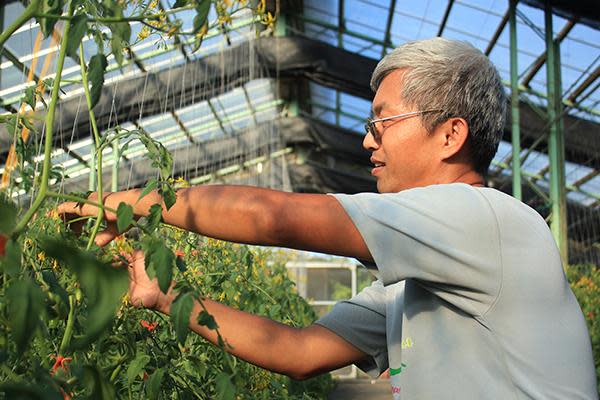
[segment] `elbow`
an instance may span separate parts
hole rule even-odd
[[[296,381],[304,381],[320,375],[322,372],[315,368],[298,367],[286,374],[288,377]]]
[[[294,361],[286,363],[286,369],[283,373],[295,381],[304,381],[312,378],[329,371],[330,370],[325,363],[322,362],[319,356],[320,351],[314,351],[316,350],[315,346],[311,343],[310,337],[308,336],[309,328],[302,328],[295,331],[299,335],[295,341],[296,345],[293,347],[298,351],[288,359]]]

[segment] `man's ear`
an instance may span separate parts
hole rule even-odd
[[[462,151],[463,153],[467,151],[466,146],[469,130],[466,120],[462,118],[450,118],[438,127],[442,128],[440,134],[442,135],[441,140],[442,149],[441,156],[444,161],[453,157],[454,157]]]

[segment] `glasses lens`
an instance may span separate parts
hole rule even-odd
[[[368,119],[366,124],[365,125],[365,129],[367,133],[367,134],[371,134],[376,142],[380,141],[379,140],[378,132],[377,131],[374,124],[371,119]]]

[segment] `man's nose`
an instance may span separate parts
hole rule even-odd
[[[366,133],[362,143],[363,147],[364,148],[369,151],[371,151],[375,150],[379,147],[372,134],[370,133]]]

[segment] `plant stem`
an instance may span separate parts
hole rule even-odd
[[[14,233],[16,235],[23,231],[33,216],[42,204],[46,196],[51,166],[51,160],[54,119],[63,67],[66,55],[67,44],[69,37],[70,24],[65,24],[60,46],[59,56],[58,56],[56,69],[55,82],[52,88],[51,98],[45,123],[45,127],[44,158],[40,189],[32,205],[19,222],[16,227]],[[68,13],[69,17],[73,15],[74,7],[75,2],[71,2]],[[28,8],[35,4],[39,4],[39,1],[33,1]],[[0,44],[4,43],[0,40]]]
[[[68,347],[73,333],[73,329],[75,320],[75,299],[74,295],[69,295],[69,311],[66,328],[59,349],[58,355],[64,355],[64,353]]]
[[[94,140],[97,154],[96,158],[97,182],[97,197],[99,204],[103,207],[103,197],[102,166],[103,164],[102,159],[103,153],[101,149],[100,150],[101,142],[100,135],[97,126],[94,111],[93,113],[91,97],[89,89],[87,69],[85,63],[83,46],[81,43],[79,47],[80,59],[80,64],[83,86],[89,113],[89,118],[91,122]],[[104,212],[104,208],[99,208],[96,222],[90,235],[86,249],[89,250],[92,246],[101,224],[103,220]]]
[[[41,4],[41,0],[31,0],[29,4],[21,15],[4,31],[0,35],[0,49],[4,48],[4,44],[12,34],[22,26],[29,20],[34,17],[36,12]]]

